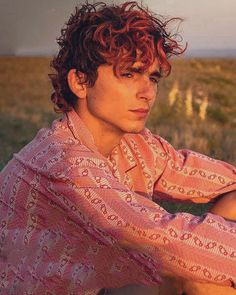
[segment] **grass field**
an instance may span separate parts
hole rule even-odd
[[[173,61],[173,67],[172,74],[161,82],[157,101],[148,122],[148,127],[155,133],[159,134],[173,144],[175,148],[188,148],[231,163],[236,164],[236,60],[232,59],[214,59],[210,60],[200,59],[180,59]],[[50,71],[49,64],[51,58],[17,57],[0,57],[0,85],[1,89],[0,96],[0,170],[7,163],[14,153],[18,151],[35,136],[36,132],[41,128],[48,125],[56,116],[53,111],[53,107],[50,101],[51,86],[47,75]],[[201,212],[207,207],[200,206],[196,209],[191,206],[175,204],[171,207],[169,211],[181,210],[190,211],[195,210],[195,214]]]

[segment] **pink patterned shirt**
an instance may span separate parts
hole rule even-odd
[[[236,286],[236,223],[226,221],[222,218],[209,213],[200,217],[185,213],[170,214],[154,202],[155,198],[162,198],[188,200],[198,203],[208,202],[218,195],[236,189],[236,171],[233,166],[188,150],[175,151],[171,145],[146,129],[140,134],[126,134],[107,159],[99,153],[87,128],[75,112],[71,111],[61,119],[54,121],[50,129],[41,129],[36,137],[13,158],[3,170],[0,175],[0,294],[88,294],[96,294],[102,288],[119,287],[128,284],[139,284],[153,286],[160,282],[160,271],[169,271],[186,278],[224,285]]]

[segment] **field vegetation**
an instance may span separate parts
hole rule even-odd
[[[173,61],[172,73],[169,77],[161,81],[157,101],[148,122],[148,126],[154,133],[159,134],[166,139],[177,149],[188,148],[231,163],[236,165],[236,70],[236,60],[232,59],[179,59]],[[18,151],[33,138],[39,129],[49,125],[52,120],[58,116],[54,113],[50,98],[52,90],[48,76],[51,71],[49,66],[50,58],[42,57],[1,57],[0,78],[0,85],[1,89],[0,96],[0,171],[16,151]],[[197,213],[202,213],[208,206],[202,206],[167,204],[169,211],[183,210]]]

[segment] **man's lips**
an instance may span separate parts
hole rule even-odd
[[[143,118],[142,119],[147,117],[148,113],[149,113],[149,109],[140,108],[140,109],[129,110],[134,114],[139,118]]]
[[[148,113],[149,111],[149,109],[145,109],[141,108],[139,109],[129,110],[133,112],[144,113]]]

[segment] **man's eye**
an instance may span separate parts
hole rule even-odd
[[[159,84],[160,80],[158,78],[150,77],[150,80],[155,83],[158,84]]]
[[[124,72],[121,76],[129,78],[132,78],[133,76],[133,74],[129,72],[125,73]]]

